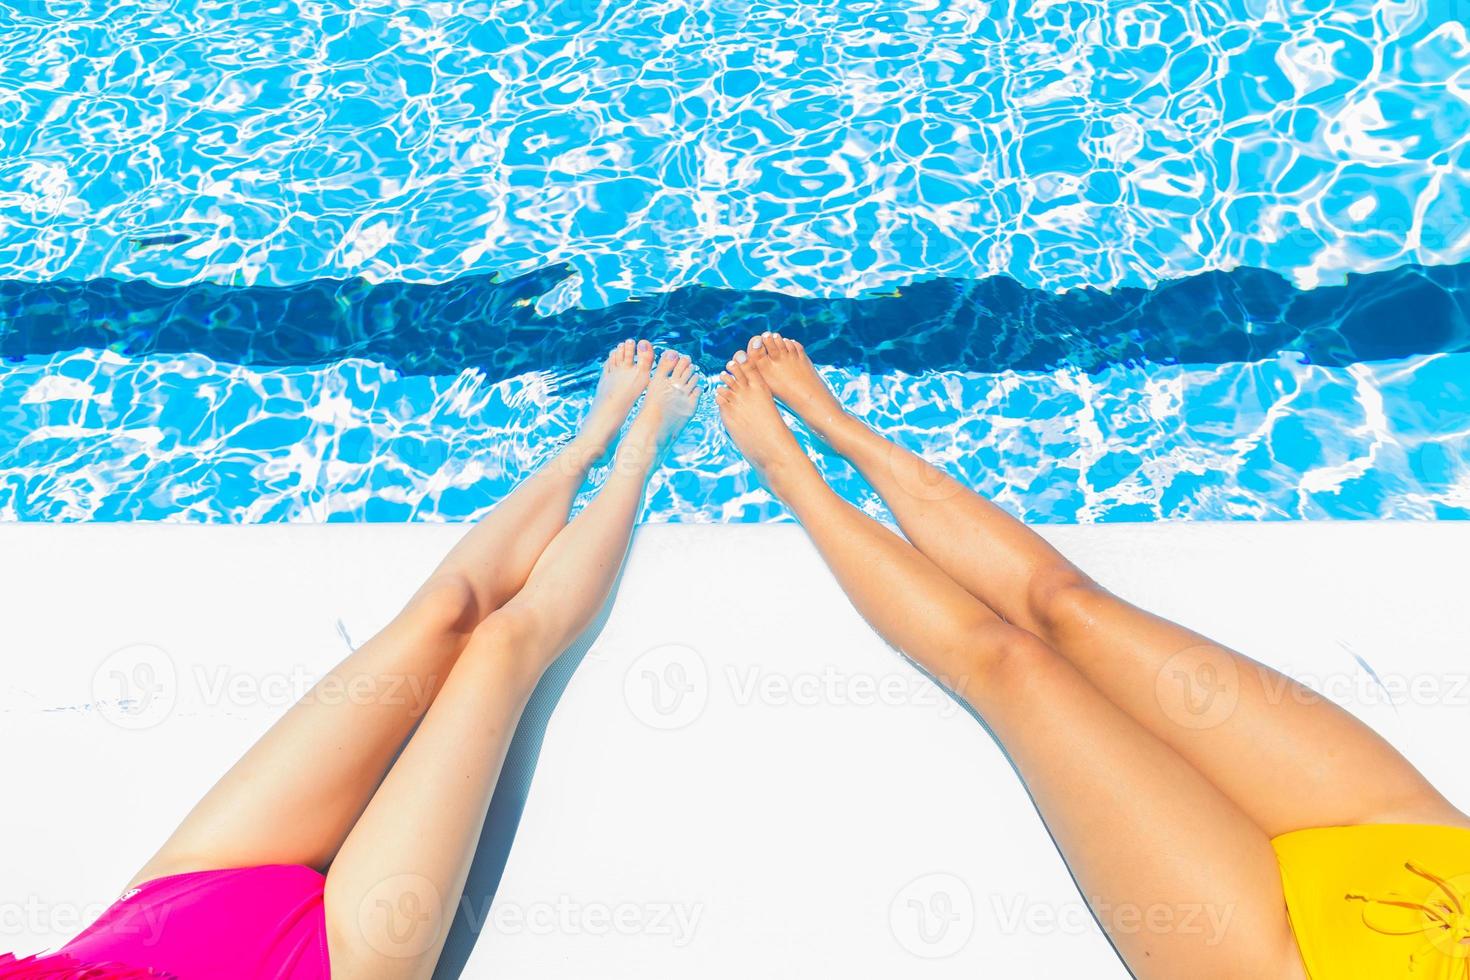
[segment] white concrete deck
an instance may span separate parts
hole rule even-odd
[[[440,974],[492,978],[1126,977],[1086,911],[1017,778],[984,729],[887,648],[850,607],[797,527],[651,527],[641,531],[612,613],[552,710],[557,680],[530,714],[496,803],[465,908],[488,926],[473,947],[460,931]],[[113,896],[194,801],[315,676],[381,625],[463,528],[410,526],[305,526],[0,525],[0,766],[7,802],[0,814],[0,948],[27,952],[59,944]],[[1047,535],[1104,582],[1129,597],[1315,683],[1384,733],[1462,806],[1470,806],[1470,772],[1462,762],[1470,693],[1470,604],[1465,593],[1470,524],[1164,525],[1049,528]],[[125,688],[146,699],[125,712],[116,701]],[[517,790],[530,785],[512,847]]]

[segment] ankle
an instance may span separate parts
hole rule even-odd
[[[798,497],[811,486],[812,482],[822,483],[822,477],[810,459],[802,452],[796,451],[789,454],[783,454],[764,460],[756,467],[762,480],[770,491],[789,506],[793,497]]]
[[[555,458],[553,464],[568,476],[580,476],[585,478],[587,474],[599,461],[605,457],[611,444],[611,440],[602,440],[583,432],[574,437]]]
[[[658,464],[662,456],[662,448],[657,439],[645,433],[634,430],[629,432],[616,451],[613,458],[613,470],[618,474],[646,480]]]
[[[823,418],[813,420],[808,423],[812,430],[834,449],[842,453],[872,433],[867,424],[845,410],[834,401],[835,409]]]

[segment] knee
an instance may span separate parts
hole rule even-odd
[[[546,631],[542,618],[532,604],[513,599],[509,603],[496,610],[476,626],[468,647],[493,655],[517,656],[527,653],[540,645],[540,639]]]
[[[966,653],[965,662],[970,664],[979,682],[988,688],[1003,687],[1009,678],[1025,678],[1035,676],[1039,667],[1057,656],[1051,648],[1034,634],[1003,621],[993,620],[968,627],[958,638]]]
[[[539,682],[546,667],[557,651],[553,650],[553,624],[549,623],[534,609],[513,600],[486,618],[476,629],[467,642],[462,657],[494,672],[496,676],[527,696]]]
[[[467,634],[473,631],[488,611],[482,608],[479,598],[467,578],[457,574],[438,574],[423,585],[410,602],[406,612],[417,620],[426,628],[433,632]]]
[[[1028,614],[1041,633],[1052,634],[1066,629],[1071,625],[1086,621],[1094,612],[1098,598],[1106,595],[1105,590],[1082,572],[1069,564],[1063,564],[1037,571],[1030,579],[1026,597]]]

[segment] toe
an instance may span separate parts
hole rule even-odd
[[[687,356],[680,356],[675,371],[675,379],[682,385],[686,385],[693,379],[694,371],[691,359]]]
[[[658,362],[656,375],[667,378],[671,376],[680,356],[671,349],[666,349],[662,354]]]
[[[736,378],[739,385],[754,387],[758,384],[759,376],[753,365],[746,363],[741,356],[742,352],[738,352],[735,359],[729,364],[729,370]]]
[[[759,356],[764,350],[766,343],[766,338],[762,335],[758,334],[751,337],[748,343],[747,348],[749,356],[754,357]]]
[[[748,377],[748,382],[752,388],[760,391],[769,393],[769,389],[764,377],[755,365],[748,365],[744,368]]]
[[[639,340],[636,346],[635,359],[634,363],[641,367],[648,368],[652,365],[653,348],[651,343],[646,340]]]

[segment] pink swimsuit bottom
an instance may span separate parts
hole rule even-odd
[[[124,895],[78,936],[55,953],[20,960],[0,954],[0,980],[47,978],[74,980],[163,977],[185,980],[256,980],[261,977],[288,980],[323,980],[330,977],[323,899],[324,877],[313,869],[299,865],[278,865],[180,874],[152,880]]]

